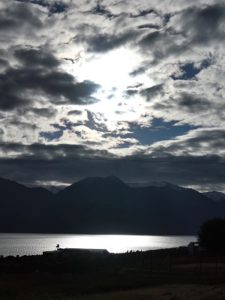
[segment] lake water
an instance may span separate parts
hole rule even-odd
[[[188,244],[192,241],[196,241],[196,236],[151,236],[129,235],[70,235],[48,234],[0,234],[0,255],[8,256],[9,255],[20,255],[18,256],[27,255],[33,255],[42,254],[42,252],[56,249],[56,245],[59,244],[61,248],[73,248],[96,249],[106,249],[110,252],[117,253],[140,250],[144,251],[163,248],[169,248],[189,245]]]

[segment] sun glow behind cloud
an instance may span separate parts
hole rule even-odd
[[[65,68],[79,81],[88,80],[95,82],[101,86],[99,90],[93,95],[98,101],[98,102],[90,106],[91,112],[103,114],[102,122],[103,122],[108,126],[109,130],[116,130],[117,122],[124,121],[129,122],[136,121],[141,115],[145,113],[145,107],[143,104],[143,99],[138,95],[134,95],[129,99],[127,99],[125,92],[128,88],[134,87],[140,84],[142,88],[154,85],[154,81],[145,74],[142,74],[138,76],[132,76],[131,73],[141,62],[142,58],[137,51],[125,47],[121,47],[115,50],[112,50],[106,53],[91,55],[87,53],[80,52],[78,60],[72,65],[67,63]]]
[[[78,68],[75,68],[75,76],[77,76],[79,80],[90,80],[96,82],[102,86],[102,90],[109,93],[114,89],[122,91],[129,85],[131,81],[136,81],[137,79],[133,80],[129,74],[139,63],[141,59],[140,55],[129,49],[124,47],[105,53],[96,55],[91,57],[84,56],[79,63]]]

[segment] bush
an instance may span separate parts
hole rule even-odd
[[[209,251],[214,252],[221,252],[225,253],[225,219],[215,218],[204,222],[200,228],[198,235],[198,238],[200,246]]]

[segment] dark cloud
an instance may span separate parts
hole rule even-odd
[[[76,41],[86,43],[88,46],[88,51],[92,52],[96,52],[98,53],[110,51],[123,45],[123,46],[127,43],[131,41],[138,35],[136,31],[127,31],[129,32],[125,32],[118,34],[98,33],[96,33],[90,36],[83,36],[83,35],[76,38]]]
[[[27,111],[37,115],[42,117],[49,118],[55,115],[56,114],[56,110],[53,108],[31,108]]]
[[[148,66],[145,65],[141,66],[132,72],[134,76],[144,72],[151,66],[156,65],[162,62],[162,60],[167,59],[171,56],[184,57],[193,47],[204,46],[208,46],[215,42],[223,42],[225,35],[223,28],[225,23],[225,5],[221,3],[222,4],[192,6],[179,12],[162,16],[164,19],[164,24],[157,28],[158,24],[150,24],[149,29],[156,29],[146,33],[138,38],[137,45],[140,49],[140,52],[146,54],[151,53],[151,58],[148,63]],[[190,70],[191,65],[187,66]]]
[[[177,56],[183,56],[188,51],[190,44],[188,47],[188,41],[184,38],[180,32],[173,31],[169,29],[162,30],[158,30],[146,35],[141,39],[139,44],[140,50],[146,53],[152,53],[152,58],[150,62],[150,67],[158,64],[172,56],[172,57]],[[144,71],[146,70],[146,66],[144,64]]]
[[[134,95],[138,94],[138,89],[129,89],[124,92],[125,97],[129,98],[130,97],[134,96]]]
[[[111,19],[116,17],[118,16],[114,14],[104,6],[101,2],[102,1],[97,1],[97,3],[95,7],[89,12],[87,13],[91,13],[96,15],[100,15],[105,17],[109,19]]]
[[[19,120],[15,119],[13,120],[11,120],[8,124],[13,126],[18,127],[22,130],[27,130],[25,129],[32,130],[32,131],[38,128],[36,124],[29,123],[27,122],[23,122]]]
[[[181,13],[182,27],[183,32],[187,35],[191,43],[196,44],[208,44],[215,40],[220,41],[224,38],[225,34],[223,29],[225,20],[225,7],[224,3],[217,3],[217,4],[200,7],[192,7]]]
[[[202,111],[206,111],[212,106],[211,102],[207,99],[206,98],[194,95],[184,92],[183,93],[182,92],[177,100],[177,105],[182,109],[180,110],[185,110],[192,113],[200,112],[201,113]]]
[[[12,5],[8,6],[6,10],[2,9],[1,11],[0,9],[0,31],[4,31],[4,34],[9,31],[12,32],[24,31],[25,35],[29,26],[30,31],[32,29],[38,29],[42,28],[43,25],[41,20],[39,19],[38,14],[35,14],[29,6],[24,3],[15,3]]]
[[[47,68],[55,68],[59,66],[60,65],[60,61],[55,58],[52,54],[45,51],[41,49],[23,48],[22,49],[18,49],[14,51],[14,55],[23,65],[24,66],[31,68],[38,68],[42,67]]]
[[[161,94],[163,94],[163,84],[159,84],[154,86],[141,90],[140,94],[145,97],[147,101],[153,100],[151,99]]]
[[[4,59],[0,58],[0,68],[3,67],[8,67],[9,65],[8,61]]]
[[[77,115],[82,115],[82,111],[78,110],[72,110],[68,112],[68,115],[74,115],[79,116]]]
[[[0,150],[4,153],[17,152],[19,157],[23,157],[31,160],[35,159],[42,160],[48,160],[59,159],[63,157],[78,158],[78,157],[82,158],[86,155],[86,159],[91,159],[97,157],[107,158],[114,157],[111,153],[110,155],[106,150],[93,150],[87,147],[82,145],[70,144],[62,144],[58,145],[48,144],[41,144],[35,143],[37,144],[26,145],[19,143],[0,143]],[[5,159],[8,160],[7,156]]]
[[[18,2],[29,3],[41,6],[47,8],[50,14],[58,13],[62,13],[66,11],[68,9],[68,5],[62,1],[56,0],[58,1],[46,0],[15,0]]]
[[[147,69],[149,69],[149,65],[151,64],[148,63],[146,64],[145,64],[142,66],[140,66],[136,68],[131,72],[130,73],[129,75],[133,77],[140,75],[146,72]]]
[[[35,95],[42,94],[49,96],[51,101],[55,104],[69,103],[78,104],[88,104],[98,101],[90,95],[96,92],[99,87],[100,86],[90,81],[76,82],[73,76],[56,68],[59,64],[58,60],[51,54],[43,52],[42,50],[26,49],[15,50],[15,56],[24,65],[17,67],[10,67],[0,74],[0,110],[11,110],[22,106],[31,105],[34,99],[30,99],[29,92],[32,91]]]
[[[151,24],[147,23],[149,24],[143,24],[138,26],[137,28],[140,29],[160,29],[160,26],[159,25]]]
[[[153,58],[151,62],[152,65],[159,63],[163,59],[165,59],[172,55],[183,55],[196,45],[206,44],[210,45],[214,41],[222,41],[224,38],[223,26],[225,21],[225,5],[221,4],[217,4],[209,6],[200,6],[192,7],[178,13],[174,13],[174,15],[168,15],[166,21],[169,25],[165,27],[146,34],[140,39],[139,44],[141,51],[150,52],[153,54]],[[134,74],[139,71],[135,70]],[[143,71],[145,71],[145,67],[143,67]],[[142,72],[141,66],[139,69]]]
[[[41,70],[34,72],[30,69],[24,68],[14,69],[16,68],[9,68],[4,74],[0,74],[0,109],[5,110],[11,110],[17,107],[27,105],[33,100],[24,98],[25,91],[33,90],[39,93],[43,93],[51,97],[51,101],[56,104],[70,103],[77,104],[88,104],[96,102],[97,100],[91,96],[100,86],[90,81],[75,82],[74,77],[70,74],[58,71],[57,70],[46,73]]]
[[[24,106],[28,104],[28,100],[23,98],[21,94],[21,97],[18,92],[18,86],[16,82],[11,81],[9,77],[8,76],[8,72],[3,73],[5,74],[0,74],[0,109],[5,111],[14,109],[17,107]]]
[[[151,155],[147,155],[141,153],[123,158],[117,158],[104,151],[91,150],[86,147],[77,145],[59,145],[53,146],[36,144],[28,146],[12,144],[1,145],[0,149],[8,153],[11,151],[19,151],[26,153],[13,159],[6,158],[0,160],[0,176],[16,179],[28,183],[32,183],[37,180],[42,181],[54,181],[70,183],[82,178],[89,176],[105,176],[109,174],[115,175],[120,177],[127,182],[135,182],[168,181],[176,184],[185,185],[189,185],[193,183],[202,186],[215,183],[219,186],[224,185],[225,167],[225,161],[220,157],[216,155],[206,156],[202,157],[198,156],[175,156],[158,152]]]
[[[164,111],[166,112],[170,111],[174,111],[178,112],[178,118],[183,118],[183,117],[179,115],[184,113],[192,114],[194,117],[200,115],[200,117],[202,113],[207,113],[214,110],[219,118],[220,114],[219,112],[220,110],[224,111],[224,107],[223,103],[217,104],[218,105],[213,105],[211,100],[207,98],[204,94],[200,95],[193,93],[189,92],[185,90],[186,91],[178,92],[176,96],[172,96],[168,99],[163,101],[159,101],[153,104],[153,108],[162,112]],[[221,118],[223,118],[223,115],[221,115]],[[201,122],[198,123],[201,124]]]
[[[164,40],[165,36],[165,34],[161,32],[156,30],[156,31],[150,33],[144,36],[140,42],[140,44],[142,47],[146,47],[148,48],[149,46],[153,46],[158,42],[162,40]]]
[[[182,140],[177,143],[172,143],[165,149],[163,149],[163,151],[167,151],[170,153],[180,152],[180,151],[189,153],[191,155],[194,153],[200,156],[201,154],[204,158],[205,153],[209,152],[212,153],[217,153],[219,148],[220,149],[224,149],[225,147],[225,131],[222,129],[211,129],[209,130],[203,129],[196,131],[195,134],[190,135],[188,138]]]
[[[103,132],[107,132],[108,130],[106,125],[105,124],[104,120],[102,118],[101,114],[97,114],[87,110],[87,113],[88,119],[85,123],[84,125],[91,129],[98,130],[96,131]]]
[[[139,12],[135,14],[130,14],[130,18],[142,18],[149,15],[153,15],[152,14],[156,16],[160,16],[161,17],[159,13],[155,10],[151,8],[143,10],[139,10]]]
[[[142,84],[144,83],[136,83],[136,84],[128,86],[127,85],[127,89],[136,89],[144,85]]]

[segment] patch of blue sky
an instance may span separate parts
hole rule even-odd
[[[204,69],[208,68],[211,64],[211,60],[209,59],[205,59],[207,60],[203,60],[199,67],[195,66],[195,64],[193,63],[189,63],[185,64],[180,67],[181,73],[182,74],[177,76],[175,75],[171,75],[172,79],[177,80],[188,80],[192,79]]]
[[[54,140],[58,140],[63,134],[63,130],[57,130],[59,131],[49,132],[41,132],[40,131],[39,136],[43,138],[49,142],[53,141]]]
[[[149,145],[159,141],[167,140],[177,138],[175,137],[181,136],[187,133],[191,130],[198,128],[187,124],[181,125],[176,125],[176,121],[173,121],[167,122],[162,119],[154,119],[152,123],[149,127],[141,127],[140,125],[136,124],[131,124],[130,129],[131,133],[127,135],[127,137],[131,137],[136,139],[143,145]]]
[[[51,131],[41,132],[40,131],[39,136],[44,138],[48,141],[51,142],[49,141],[57,140],[63,135],[64,131],[68,130],[72,130],[72,129],[75,124],[70,122],[71,121],[64,120],[63,125],[57,124],[55,123],[50,125],[57,131]]]

